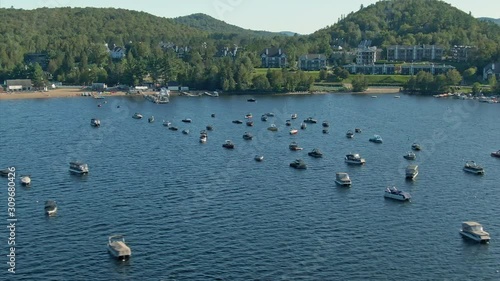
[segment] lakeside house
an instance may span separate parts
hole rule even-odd
[[[261,54],[262,67],[265,68],[282,68],[287,67],[288,63],[287,60],[287,56],[284,51],[280,48],[266,48]]]
[[[311,71],[324,69],[327,67],[327,63],[326,56],[322,54],[306,54],[299,57],[298,66],[299,69],[302,70]]]
[[[33,86],[32,83],[31,79],[14,79],[12,80],[6,80],[4,83],[5,86],[7,91],[31,91]]]
[[[448,65],[442,64],[444,65],[424,63],[422,64],[416,64],[410,63],[412,64],[403,64],[401,67],[401,74],[404,75],[415,75],[419,72],[421,71],[428,72],[434,75],[443,74],[444,74],[450,70],[455,69],[455,67]]]
[[[350,72],[348,73],[355,74],[376,75],[392,75],[396,73],[396,69],[395,65],[391,64],[376,64],[366,65],[351,64],[347,65],[344,65],[343,68]]]
[[[483,78],[484,80],[488,80],[490,76],[495,76],[498,81],[500,78],[500,62],[495,62],[497,63],[491,63],[487,65],[483,68]]]
[[[114,46],[113,50],[109,50],[111,58],[114,59],[119,60],[123,59],[126,55],[126,51],[125,48],[117,46]]]
[[[358,46],[356,56],[356,64],[361,65],[371,65],[376,63],[378,57],[377,53],[378,51],[376,46],[371,46],[371,40],[363,40]]]
[[[392,45],[387,48],[387,60],[392,61],[403,61],[410,62],[425,61],[429,61],[443,60],[444,49],[442,47],[435,45]]]

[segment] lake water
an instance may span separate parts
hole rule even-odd
[[[141,99],[115,97],[102,100],[87,98],[0,101],[0,167],[16,166],[16,275],[8,273],[7,214],[1,232],[2,280],[9,280],[472,280],[500,280],[500,226],[499,205],[500,159],[491,157],[490,152],[500,149],[499,105],[465,100],[437,99],[428,97],[381,95],[377,98],[362,95],[256,96],[257,103],[246,102],[250,96],[206,97],[173,97],[168,105],[157,105]],[[489,245],[470,243],[459,236],[460,223],[469,220],[480,221],[493,238]],[[116,262],[107,252],[107,239],[110,234],[123,234],[132,250],[131,260]],[[420,173],[415,181],[404,180],[404,168],[411,163],[402,157],[416,141],[424,148],[416,155]],[[391,184],[412,194],[412,201],[405,203],[383,199],[384,189]],[[310,116],[320,121],[291,136],[285,122],[293,112],[298,114],[291,127],[298,129],[302,120]],[[89,165],[90,175],[81,177],[69,174],[68,162],[80,159]],[[478,176],[462,172],[466,160],[473,160],[485,167],[486,175]],[[347,166],[342,158],[350,152],[359,154],[367,160],[364,166]],[[348,172],[353,182],[351,188],[336,187],[335,172]],[[55,217],[44,216],[44,201],[57,200],[59,210]],[[7,178],[0,178],[0,204],[7,210]],[[246,113],[253,113],[254,127],[232,124],[233,119],[243,120]],[[293,170],[288,163],[300,157],[308,164],[308,170]],[[214,126],[205,144],[199,144],[199,132],[209,124]],[[31,188],[19,186],[19,178],[23,174],[32,175]],[[306,154],[317,147],[325,154],[323,158],[315,159]],[[162,126],[162,120],[170,120],[180,131],[171,131]],[[347,139],[344,133],[355,128],[363,130],[352,139]],[[292,152],[287,146],[294,140],[305,150]],[[235,150],[223,149],[222,144],[229,139],[235,143]],[[375,144],[367,140],[378,133],[385,143]],[[322,134],[322,120],[330,121],[329,134]],[[90,127],[90,118],[101,119],[101,128]],[[259,119],[267,111],[276,114],[265,123]],[[254,135],[254,140],[246,141],[241,136],[247,131]],[[137,111],[146,117],[139,121],[130,117]],[[265,129],[273,123],[279,127],[278,133]],[[264,155],[264,162],[253,161],[256,154]],[[148,124],[147,117],[155,115],[156,122]],[[192,118],[192,123],[181,123],[183,118]],[[181,134],[181,129],[190,129],[190,135]]]

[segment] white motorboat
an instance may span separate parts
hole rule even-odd
[[[55,201],[51,200],[46,200],[44,208],[46,215],[51,216],[55,215],[57,212],[57,205]]]
[[[406,153],[403,157],[408,160],[415,160],[416,158],[416,154],[414,152],[410,151],[408,153],[407,151],[407,155]]]
[[[92,127],[100,127],[101,124],[99,119],[92,118],[90,124]]]
[[[170,121],[163,121],[163,126],[168,127],[172,124],[171,123]]]
[[[472,174],[482,175],[485,173],[484,168],[473,161],[467,161],[463,169],[465,172],[474,173]]]
[[[366,162],[364,158],[361,158],[359,154],[347,154],[344,159],[347,164],[359,165],[363,165]]]
[[[230,140],[226,140],[224,144],[221,146],[228,149],[234,149],[234,143]]]
[[[308,152],[308,155],[315,158],[321,158],[323,157],[323,153],[318,149],[316,148],[314,149],[310,152]]]
[[[148,119],[149,124],[150,123],[153,123],[155,120],[154,116],[150,116]]]
[[[412,198],[411,197],[409,193],[398,190],[396,187],[387,187],[384,193],[384,197],[387,198],[388,198],[401,201],[408,201]]]
[[[405,171],[406,179],[410,179],[413,180],[419,173],[418,169],[418,165],[408,165]]]
[[[297,119],[298,117],[299,116],[295,113],[293,114],[291,114],[291,119]]]
[[[490,240],[490,236],[488,232],[484,231],[482,225],[477,222],[472,221],[462,222],[462,228],[459,233],[464,237],[481,243],[488,243]]]
[[[131,250],[126,244],[123,235],[113,235],[108,238],[108,244],[107,246],[109,253],[119,260],[125,260],[131,257]]]
[[[70,162],[69,165],[70,163],[69,171],[76,174],[88,174],[89,170],[88,165],[84,163],[80,162]]]
[[[298,142],[292,142],[291,144],[290,142],[289,149],[293,151],[298,151],[304,149],[300,147],[299,146],[297,143]]]
[[[290,131],[290,135],[294,135],[298,133],[298,130],[297,129],[293,129],[291,130]]]
[[[383,142],[383,138],[382,140],[381,136],[377,135],[374,135],[373,137],[368,140],[371,142],[377,143],[381,143]]]
[[[256,155],[254,158],[254,160],[258,162],[262,162],[264,160],[264,156],[262,155]]]
[[[349,138],[354,138],[354,133],[350,130],[348,130],[346,134],[346,137]]]
[[[289,164],[289,166],[294,168],[297,169],[307,169],[307,165],[304,161],[300,159],[297,159],[295,160]]]
[[[348,174],[343,172],[338,172],[337,174],[336,172],[336,177],[335,181],[338,185],[343,186],[351,186],[352,182]]]
[[[412,149],[416,151],[420,151],[421,150],[421,146],[417,143],[413,143],[411,147],[412,147]]]
[[[278,131],[278,127],[274,124],[270,124],[272,125],[267,128],[269,131],[274,131],[272,132]]]
[[[142,119],[143,117],[144,116],[139,113],[135,113],[132,117],[132,118],[137,119]]]
[[[22,176],[21,176],[20,180],[22,185],[27,186],[29,186],[31,183],[31,179],[29,175],[24,175]]]
[[[207,141],[208,135],[206,131],[204,130],[200,132],[200,140],[199,138],[200,143],[206,143]]]

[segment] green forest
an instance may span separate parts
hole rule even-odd
[[[1,9],[0,76],[1,80],[27,78],[33,79],[35,86],[42,86],[49,81],[56,81],[71,85],[87,85],[97,82],[111,84],[138,85],[146,81],[157,84],[176,81],[195,89],[221,89],[225,91],[308,91],[317,78],[295,69],[298,57],[304,54],[315,53],[325,54],[332,69],[353,62],[351,57],[336,54],[339,46],[344,50],[354,50],[361,40],[371,40],[373,44],[382,49],[394,44],[416,45],[429,44],[440,45],[448,50],[455,45],[468,45],[477,47],[478,52],[474,58],[458,68],[463,76],[465,71],[475,67],[478,75],[485,64],[500,60],[500,27],[493,22],[476,19],[469,14],[438,0],[394,0],[378,2],[342,17],[338,22],[309,35],[299,35],[289,36],[277,33],[246,30],[200,14],[173,19],[161,18],[142,12],[109,8],[42,8],[33,10]],[[290,68],[279,70],[269,70],[265,74],[254,71],[261,66],[260,52],[269,47],[279,47],[286,51]],[[46,63],[26,63],[26,55],[35,53],[47,55]],[[108,51],[115,46],[124,47],[126,52],[122,59],[112,59]],[[220,56],[221,48],[233,48],[238,45],[238,51],[235,56]],[[328,73],[323,73],[324,78],[329,77]],[[179,49],[188,50],[179,54]]]

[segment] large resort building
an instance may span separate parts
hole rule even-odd
[[[407,62],[430,61],[440,61],[443,59],[444,49],[441,47],[434,45],[415,45],[411,46],[401,45],[392,45],[387,48],[387,61],[403,61]]]

